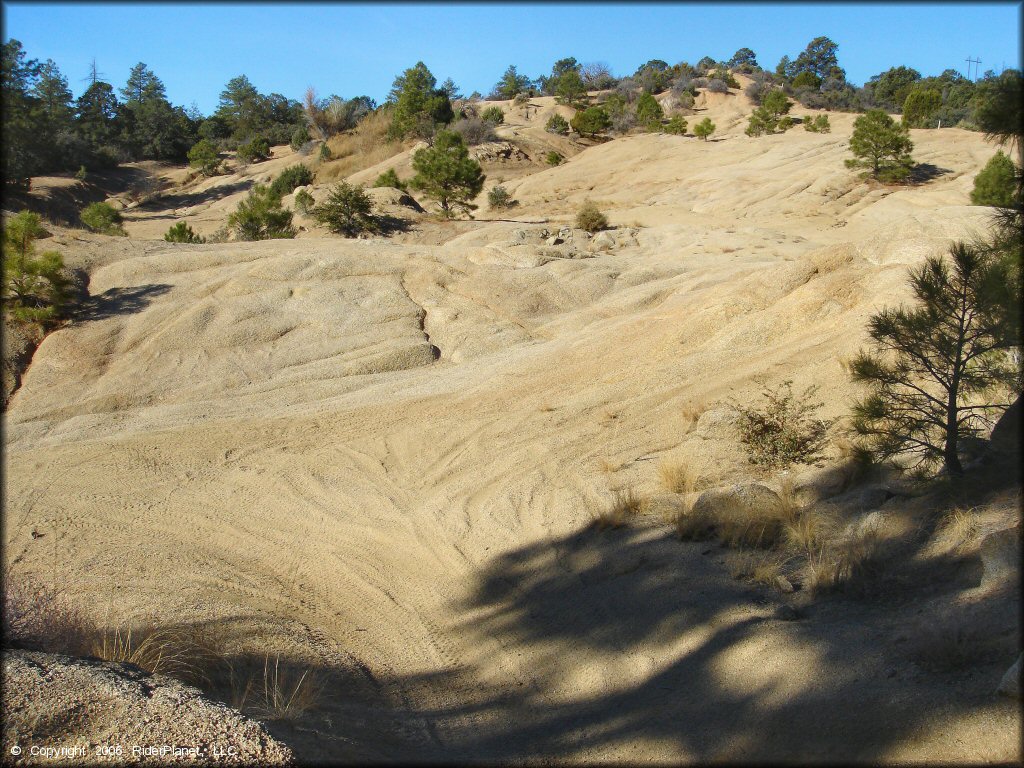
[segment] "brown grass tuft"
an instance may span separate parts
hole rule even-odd
[[[692,430],[701,416],[707,409],[707,404],[702,401],[690,401],[682,407],[681,412],[683,423],[683,432],[686,433]]]
[[[642,500],[631,487],[624,489],[614,489],[613,494],[613,500],[610,507],[597,515],[596,522],[598,529],[623,527],[627,521],[640,513],[642,506]]]
[[[282,665],[278,655],[272,661],[268,654],[264,659],[262,675],[250,674],[243,686],[238,686],[232,673],[232,687],[231,704],[237,709],[248,712],[263,719],[274,720],[296,720],[319,705],[323,692],[323,684],[309,669],[291,665]]]
[[[939,524],[940,535],[944,538],[950,549],[962,550],[966,548],[976,540],[981,530],[975,508],[964,509],[960,507],[956,507],[945,514]]]
[[[659,465],[658,470],[659,478],[663,488],[671,493],[682,494],[694,493],[701,478],[691,463],[680,460],[665,459]]]

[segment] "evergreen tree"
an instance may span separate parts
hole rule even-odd
[[[931,118],[942,108],[942,95],[938,89],[928,87],[916,86],[910,90],[903,104],[903,121],[909,128],[923,128],[928,127]]]
[[[425,193],[439,203],[442,216],[450,219],[458,209],[467,212],[476,208],[470,201],[482,191],[485,177],[479,164],[469,157],[468,150],[461,136],[453,131],[438,131],[432,147],[418,150],[413,156],[412,165],[416,174],[410,182],[410,186]]]
[[[694,134],[705,141],[715,131],[715,125],[709,118],[705,118],[694,126]]]
[[[570,70],[559,77],[555,91],[556,99],[559,103],[573,106],[586,103],[587,99],[587,93],[586,88],[580,75],[577,70]]]
[[[59,314],[64,301],[67,282],[62,273],[63,267],[62,257],[55,251],[48,251],[36,256],[34,244],[41,232],[39,216],[31,212],[23,211],[6,222],[4,229],[3,268],[3,299],[13,316],[19,319],[44,323],[55,319]]]
[[[41,170],[43,162],[38,142],[40,115],[38,102],[32,92],[39,76],[39,65],[37,61],[27,59],[21,43],[13,39],[3,44],[0,89],[0,103],[3,119],[3,171],[5,183],[19,183]]]
[[[513,99],[514,97],[528,88],[530,82],[528,77],[519,75],[514,65],[510,65],[494,88],[494,92],[499,98],[507,100]]]
[[[886,460],[904,456],[922,468],[941,462],[950,475],[962,474],[959,449],[962,439],[979,433],[980,427],[991,424],[991,409],[1006,406],[994,392],[1015,386],[1019,376],[1004,350],[1012,340],[1013,327],[1003,311],[1011,287],[1004,265],[981,249],[958,242],[951,248],[949,260],[934,256],[909,274],[916,306],[885,309],[870,319],[869,332],[874,350],[860,353],[852,364],[853,379],[868,386],[869,394],[853,406],[853,425],[875,455]]]
[[[664,116],[664,111],[654,96],[645,92],[638,98],[636,110],[636,116],[637,120],[646,130],[651,131],[655,130],[660,127],[661,122]]]
[[[296,232],[291,226],[293,214],[290,210],[282,208],[281,199],[265,185],[255,185],[245,200],[240,202],[236,211],[229,215],[228,226],[235,230],[239,240],[249,241],[294,238]]]
[[[970,196],[971,202],[975,205],[993,206],[1003,208],[1010,208],[1014,204],[1017,170],[1012,160],[999,150],[989,161],[975,179],[974,186]]]
[[[583,136],[587,136],[594,137],[599,133],[608,129],[611,125],[608,115],[602,107],[594,106],[577,113],[573,117],[570,122],[573,129]]]
[[[913,164],[910,154],[913,148],[907,127],[895,122],[884,110],[876,109],[859,116],[854,123],[854,129],[850,141],[850,149],[855,158],[845,160],[847,166],[852,168],[861,167],[870,169],[872,177],[890,180],[900,180],[908,175]]]
[[[313,209],[312,215],[319,223],[326,226],[332,231],[348,237],[354,237],[360,233],[376,231],[377,227],[373,214],[372,202],[361,187],[350,185],[343,181],[333,187],[324,202]]]
[[[118,103],[114,90],[110,84],[96,79],[76,101],[76,119],[77,131],[94,150],[109,145],[115,140],[117,132],[116,122]]]
[[[422,136],[430,136],[439,125],[447,125],[454,117],[449,97],[441,90],[436,88],[436,79],[422,61],[395,78],[388,100],[394,104],[392,124],[389,130],[389,138],[400,139],[415,133]]]

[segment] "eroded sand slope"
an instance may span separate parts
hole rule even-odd
[[[810,625],[769,621],[771,610],[693,544],[680,544],[655,525],[600,537],[579,532],[619,486],[654,492],[659,458],[696,456],[716,478],[738,478],[746,472],[723,402],[757,393],[756,376],[820,385],[825,417],[842,416],[853,393],[839,362],[863,344],[865,320],[877,308],[905,297],[905,268],[986,226],[987,211],[967,205],[971,180],[995,150],[977,135],[957,130],[913,131],[916,159],[935,167],[935,179],[899,190],[862,183],[842,165],[854,116],[832,115],[833,132],[747,139],[725,104],[718,142],[646,134],[590,148],[563,165],[510,181],[519,219],[549,218],[547,225],[484,221],[441,246],[321,239],[185,246],[152,241],[92,274],[91,293],[108,297],[106,309],[45,339],[7,415],[5,548],[22,572],[58,576],[98,612],[125,619],[154,613],[170,622],[230,620],[250,639],[338,675],[331,722],[314,747],[336,756],[370,741],[386,756],[681,760],[807,757],[1012,759],[1020,739],[1016,715],[998,703],[917,695],[912,681],[891,681],[866,629],[847,616]],[[585,196],[598,201],[618,228],[602,251],[576,231],[570,244],[544,246],[539,231],[566,225]],[[688,433],[681,410],[702,403],[706,412]]]

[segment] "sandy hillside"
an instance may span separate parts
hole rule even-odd
[[[518,222],[480,220],[453,228],[443,244],[332,238],[185,246],[156,240],[173,219],[195,206],[201,223],[224,217],[244,190],[184,201],[157,221],[129,223],[133,250],[92,270],[90,290],[106,307],[45,339],[7,413],[4,547],[17,572],[60,580],[101,618],[155,615],[168,622],[225,621],[243,637],[319,669],[329,681],[324,724],[284,737],[300,757],[372,755],[420,758],[700,761],[723,759],[1012,760],[1021,731],[1016,707],[992,697],[994,667],[959,687],[917,673],[892,638],[919,630],[907,605],[880,624],[861,620],[870,605],[827,606],[806,622],[778,622],[768,591],[731,578],[711,544],[678,542],[653,514],[636,528],[600,534],[583,530],[621,486],[657,494],[657,462],[686,456],[723,483],[749,476],[724,403],[756,394],[756,377],[819,385],[824,417],[842,416],[853,393],[840,362],[862,344],[868,315],[906,296],[906,267],[987,226],[987,211],[967,204],[973,178],[996,148],[961,130],[914,131],[915,157],[934,177],[903,189],[864,183],[842,166],[854,115],[831,115],[833,133],[746,138],[732,102],[699,106],[722,126],[711,140],[644,134],[583,149],[558,168],[537,165],[509,182]],[[567,227],[584,197],[597,201],[617,227],[607,235],[547,245],[541,231]],[[291,164],[285,156],[246,172],[258,179]],[[536,128],[516,118],[503,131],[528,133]],[[703,413],[688,430],[683,407]]]

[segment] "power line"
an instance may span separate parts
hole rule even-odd
[[[967,72],[968,79],[971,79],[970,72],[972,63],[976,64],[975,69],[975,81],[977,78],[978,72],[980,71],[978,65],[980,65],[981,61],[980,59],[974,59],[969,56],[966,60],[968,64],[968,74]]]

